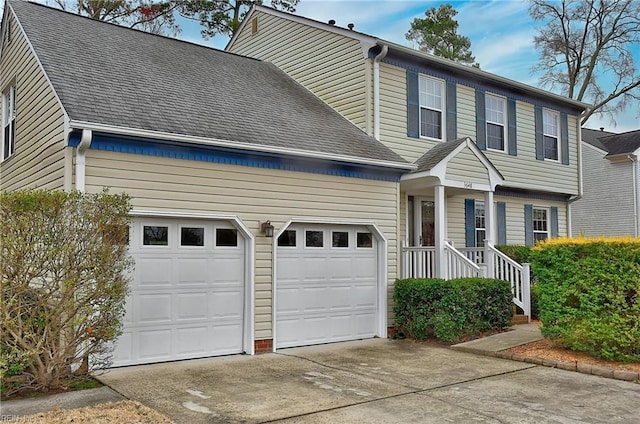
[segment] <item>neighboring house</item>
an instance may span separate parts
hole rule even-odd
[[[583,196],[572,205],[572,231],[574,235],[599,236],[617,236],[621,235],[640,236],[640,129],[619,134],[597,130],[582,128],[582,156],[584,185]]]
[[[104,189],[131,194],[134,220],[130,234],[130,252],[137,261],[122,334],[116,346],[116,366],[256,351],[385,335],[393,322],[390,305],[395,278],[411,275],[441,276],[486,275],[509,279],[514,286],[514,302],[528,312],[526,271],[494,250],[493,243],[522,244],[567,233],[568,200],[580,194],[578,119],[584,104],[354,32],[258,7],[229,47],[253,56],[263,50],[266,62],[92,20],[38,4],[10,0],[5,6],[0,37],[0,82],[3,123],[0,189],[11,190],[33,187],[94,192]]]
[[[492,244],[533,244],[537,240],[568,234],[569,202],[581,194],[580,155],[580,115],[588,105],[482,71],[335,25],[335,20],[327,24],[260,6],[254,6],[225,50],[271,62],[278,66],[354,123],[416,166],[415,170],[402,176],[400,186],[400,239],[403,243],[402,275],[450,275],[437,271],[453,264],[446,258],[453,250],[448,241],[478,264],[485,264],[492,275]]]

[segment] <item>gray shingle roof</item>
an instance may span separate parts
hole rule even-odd
[[[599,130],[590,129],[586,128],[582,128],[582,140],[587,143],[597,148],[607,151],[607,149],[600,141],[600,139],[611,135],[615,135],[616,133]]]
[[[584,141],[604,151],[608,152],[607,156],[630,154],[640,148],[640,130],[636,130],[618,134],[616,133],[602,131],[583,128],[582,131],[582,137]]]
[[[439,143],[422,156],[414,163],[418,168],[412,172],[424,172],[430,170],[445,158],[461,144],[465,142],[467,138],[461,138],[455,140]]]
[[[42,5],[14,0],[10,4],[44,67],[71,120],[178,134],[354,157],[367,160],[377,160],[407,163],[400,156],[359,129],[272,64],[193,44],[96,21]]]

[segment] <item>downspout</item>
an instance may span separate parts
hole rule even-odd
[[[373,71],[373,99],[374,129],[374,137],[376,140],[380,140],[380,72],[379,65],[381,61],[385,58],[388,52],[388,45],[383,45],[380,53],[374,58]]]
[[[582,144],[581,119],[585,112],[582,112],[577,120],[576,125],[577,142],[578,166],[578,195],[570,197],[567,203],[567,209],[566,213],[567,217],[567,234],[569,237],[573,237],[572,230],[572,223],[571,204],[579,200],[583,197],[583,175],[582,152]]]
[[[634,227],[635,237],[640,237],[640,197],[638,192],[638,188],[640,184],[638,180],[640,173],[640,161],[638,161],[638,158],[633,155],[628,155],[627,158],[633,163],[631,164],[633,176],[632,182],[633,184],[634,222]]]
[[[75,185],[75,189],[81,192],[85,192],[85,178],[86,156],[86,152],[89,148],[92,140],[92,130],[84,129],[83,128],[80,142],[76,150],[76,158],[75,171],[76,175]]]

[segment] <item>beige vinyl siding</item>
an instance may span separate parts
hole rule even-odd
[[[413,138],[407,136],[407,104],[406,73],[405,69],[385,63],[380,63],[380,141],[407,160],[413,162],[438,143],[424,138]]]
[[[489,176],[488,171],[485,166],[481,163],[472,151],[467,147],[464,149],[448,162],[447,166],[446,175],[447,180],[452,180],[476,183],[489,184]]]
[[[476,128],[475,91],[472,87],[457,84],[456,93],[457,102],[456,106],[457,116],[457,138],[469,137],[476,141]]]
[[[610,235],[635,235],[633,180],[633,163],[625,157],[623,161],[613,162],[605,158],[606,152],[601,151],[583,142],[582,156],[583,160],[583,185],[584,189],[583,198],[572,204],[572,231],[573,235],[583,234],[587,236]]]
[[[398,183],[249,167],[89,150],[87,154],[86,187],[88,192],[97,192],[108,186],[112,193],[126,192],[131,195],[134,207],[140,209],[200,212],[238,215],[256,237],[255,306],[256,339],[272,338],[272,239],[264,237],[259,230],[260,223],[270,219],[276,232],[292,217],[365,220],[376,222],[388,240],[388,285],[390,294],[397,274],[396,241]]]
[[[52,89],[12,14],[10,14],[11,28],[11,43],[5,35],[0,63],[1,87],[3,91],[15,81],[16,91],[16,130],[14,154],[0,164],[0,189],[9,191],[24,188],[62,189],[64,184],[64,114]]]
[[[506,210],[506,218],[507,244],[514,245],[524,245],[525,241],[524,204],[531,204],[535,207],[549,208],[553,206],[558,207],[558,227],[560,236],[567,236],[566,206],[565,202],[531,199],[506,196],[494,196],[494,202],[504,202]],[[472,198],[478,201],[484,202],[484,195],[481,193],[475,193],[469,192],[469,195],[458,195],[447,198],[447,239],[453,241],[455,246],[460,247],[465,247],[465,199]]]
[[[360,128],[366,131],[366,118],[365,114],[366,94],[365,61],[359,41],[340,35],[318,29],[257,11],[254,15],[258,20],[258,31],[253,35],[250,22],[238,36],[231,50],[234,53],[256,58],[273,63],[332,107]]]

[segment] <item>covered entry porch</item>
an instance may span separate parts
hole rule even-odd
[[[528,264],[520,264],[514,261],[495,248],[495,243],[498,238],[498,221],[504,218],[504,205],[494,203],[495,187],[504,183],[504,178],[471,139],[465,138],[436,145],[416,162],[417,170],[402,177],[401,186],[402,206],[405,218],[401,252],[401,278],[438,278],[451,279],[463,277],[482,277],[503,279],[511,283],[514,303],[530,317],[530,281]]]

